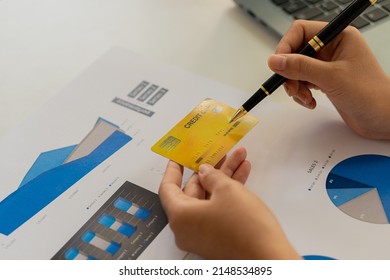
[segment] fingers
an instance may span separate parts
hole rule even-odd
[[[319,22],[300,20],[296,20],[291,26],[279,43],[276,49],[276,53],[279,54],[290,53],[299,51],[303,46],[327,24],[323,22]]]
[[[243,184],[245,183],[249,175],[251,169],[251,165],[247,160],[246,162],[247,153],[246,149],[243,147],[238,147],[228,158],[227,156],[223,164],[221,165],[220,170],[233,179],[238,181],[242,183]]]
[[[219,169],[224,172],[227,176],[232,177],[235,171],[246,158],[247,154],[246,149],[242,147],[240,147],[233,151],[233,152],[230,156],[226,158],[224,162],[220,167]]]
[[[206,197],[206,193],[204,189],[201,186],[199,179],[199,175],[196,173],[194,173],[190,178],[186,184],[185,188],[183,190],[184,193],[189,196],[192,197],[199,199],[205,199]]]
[[[170,160],[167,165],[166,170],[160,185],[159,192],[159,196],[162,204],[169,217],[169,214],[173,208],[177,201],[178,197],[183,196],[183,193],[181,189],[182,180],[183,172],[183,167],[180,165]]]
[[[181,189],[183,174],[183,166],[180,165],[172,161],[169,161],[164,175],[160,185],[159,193],[162,204],[169,210],[171,208],[177,203],[179,199],[189,199],[194,198],[201,199],[205,199],[207,194],[207,189],[201,182],[198,174],[195,173],[189,178],[183,191]],[[245,183],[249,175],[251,168],[250,163],[246,160],[247,152],[243,146],[233,151],[231,155],[224,158],[224,160],[220,162],[220,172],[223,177],[230,178],[243,184]]]
[[[342,67],[337,66],[338,64],[334,62],[330,62],[331,58],[334,57],[333,52],[337,49],[338,43],[334,43],[333,47],[322,50],[319,54],[325,54],[322,59],[314,58],[298,54],[297,53],[305,44],[325,26],[326,23],[300,20],[296,20],[281,40],[276,50],[276,54],[269,57],[268,64],[270,69],[288,79],[285,84],[285,88],[289,96],[292,96],[300,104],[308,108],[312,109],[317,105],[312,96],[310,88],[316,87],[327,93],[332,87],[332,81],[338,81]]]
[[[199,179],[203,187],[208,193],[212,195],[215,190],[219,188],[228,188],[229,186],[236,185],[241,185],[240,183],[234,180],[220,170],[216,169],[210,165],[208,164],[202,164],[199,168]]]
[[[329,93],[334,86],[334,84],[337,84],[340,79],[340,67],[335,67],[336,62],[332,63],[298,54],[286,54],[282,55],[272,55],[268,61],[269,67],[275,72],[289,79],[285,83],[285,89],[289,96],[293,97],[296,102],[309,109],[314,109],[316,106],[316,102],[312,95],[310,88],[320,89],[324,92]]]
[[[226,154],[215,166],[216,169],[220,169],[220,168],[225,161],[227,157]]]
[[[251,169],[251,165],[249,161],[245,160],[246,161],[243,161],[231,178],[243,184],[245,184],[249,176]]]
[[[309,109],[314,109],[316,106],[316,100],[314,99],[310,89],[315,87],[312,84],[299,81],[291,80],[287,80],[284,85],[285,90],[289,96],[293,98],[297,103]]]
[[[328,62],[324,61],[314,58],[298,54],[285,54],[281,55],[271,55],[268,60],[268,65],[270,69],[288,79],[302,81],[306,81],[317,86],[321,88],[326,87],[328,81],[329,83],[329,76],[333,76],[335,68]]]
[[[239,181],[243,184],[245,183],[249,175],[251,169],[251,165],[246,159],[247,153],[245,147],[240,147],[233,151],[233,152],[230,156],[226,156],[217,164],[215,168],[220,170],[228,176],[235,180]],[[190,178],[186,184],[185,188],[183,190],[186,195],[196,198],[201,199],[205,199],[207,194],[200,183],[199,176],[196,172]]]
[[[167,164],[167,165],[161,184],[172,183],[180,187],[182,183],[183,171],[184,173],[183,166],[173,161],[169,160]]]

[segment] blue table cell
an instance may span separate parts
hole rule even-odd
[[[145,220],[150,216],[151,212],[147,209],[143,208],[139,208],[137,212],[134,215],[138,218],[142,220]]]
[[[112,241],[110,245],[106,248],[106,252],[111,253],[109,254],[114,255],[120,248],[120,244],[117,243]]]
[[[82,237],[82,240],[88,243],[90,243],[93,238],[95,237],[95,233],[91,231],[87,230],[89,231],[86,231]]]
[[[131,202],[123,198],[119,197],[114,203],[114,206],[118,209],[123,210],[121,211],[126,211],[131,208],[132,204]]]
[[[69,260],[73,260],[78,256],[79,252],[78,250],[72,247],[72,248],[69,249],[65,254],[65,258]]]
[[[97,259],[93,257],[85,254],[81,252],[77,249],[76,248],[72,247],[65,253],[65,258],[69,260],[73,260],[78,259],[83,260],[81,259],[90,260],[95,260]]]
[[[114,222],[115,222],[115,218],[109,215],[105,214],[103,214],[99,219],[99,223],[103,225],[103,226],[110,227],[111,227]]]
[[[119,227],[117,231],[120,233],[121,233],[126,236],[129,237],[136,231],[136,227],[130,225],[125,223],[121,223],[123,224]]]

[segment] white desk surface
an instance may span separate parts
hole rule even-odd
[[[273,53],[278,39],[237,7],[232,0],[68,0],[64,1],[42,0],[0,0],[0,139],[37,110],[93,62],[109,49],[114,46],[124,47],[134,52],[232,86],[249,93],[254,92],[258,87],[271,73],[267,66],[268,56]],[[286,98],[286,94],[279,94],[278,98]]]

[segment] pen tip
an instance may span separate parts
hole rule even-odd
[[[242,107],[241,107],[233,114],[234,115],[230,118],[229,123],[231,123],[236,120],[237,120],[243,116],[247,113],[246,110]]]

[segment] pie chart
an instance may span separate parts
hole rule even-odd
[[[327,177],[326,184],[327,194],[335,206],[346,214],[361,221],[377,224],[388,224],[390,220],[390,157],[381,155],[369,154],[364,155],[360,155],[348,158],[340,162],[335,166],[331,170]]]

